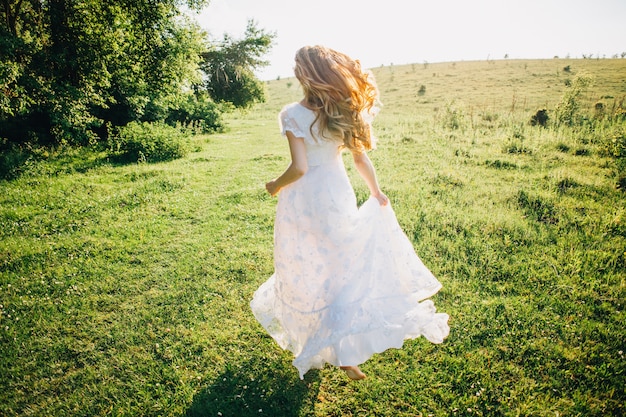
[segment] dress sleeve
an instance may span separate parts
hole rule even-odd
[[[279,124],[280,130],[282,135],[286,135],[286,131],[291,131],[295,137],[305,137],[305,135],[301,128],[298,125],[297,121],[292,117],[293,110],[289,108],[284,108],[279,115]]]

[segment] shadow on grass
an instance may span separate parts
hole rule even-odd
[[[103,165],[124,165],[124,161],[113,161],[106,151],[89,148],[67,148],[60,150],[42,147],[31,149],[15,147],[0,151],[0,180],[14,180],[26,175],[44,175],[48,176],[74,172],[83,173]]]
[[[213,383],[195,396],[192,404],[186,413],[186,417],[214,416],[234,417],[259,416],[301,416],[312,415],[320,384],[319,370],[312,370],[307,373],[304,380],[300,380],[296,371],[288,361],[277,359],[256,358],[246,363],[229,366]]]
[[[49,176],[72,173],[84,173],[104,165],[115,166],[124,166],[138,163],[138,159],[125,154],[112,153],[102,147],[69,147],[58,149],[51,147],[30,148],[14,146],[8,149],[0,150],[0,180],[14,180],[26,175],[44,175]]]

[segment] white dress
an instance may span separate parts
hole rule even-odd
[[[441,343],[449,333],[448,314],[436,313],[433,302],[425,299],[433,295],[441,288],[441,284],[423,264],[416,254],[411,243],[401,229],[390,205],[380,206],[376,199],[371,198],[358,209],[356,198],[343,164],[340,142],[314,138],[309,129],[315,118],[315,113],[297,102],[284,107],[279,116],[282,134],[290,130],[295,136],[304,138],[308,167],[305,175],[282,189],[279,195],[274,231],[274,274],[254,292],[251,308],[256,318],[282,348],[290,350],[295,356],[293,363],[302,378],[309,369],[322,367],[326,362],[338,366],[360,365],[373,355],[389,348],[401,348],[404,340],[423,336],[433,343]],[[317,136],[318,130],[313,125],[313,134]]]

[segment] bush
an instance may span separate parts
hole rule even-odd
[[[549,118],[547,109],[543,108],[545,109],[540,109],[536,111],[536,112],[532,117],[531,115],[530,123],[533,127],[538,125],[546,128]]]
[[[583,94],[592,83],[593,81],[591,77],[584,75],[578,75],[570,85],[557,105],[555,111],[555,118],[557,126],[564,125],[570,126],[579,125],[583,119],[582,115],[580,113],[581,102]]]
[[[604,138],[600,152],[602,155],[610,157],[614,159],[617,180],[616,184],[617,188],[626,191],[626,128],[620,125],[612,128],[612,129],[605,133]]]
[[[223,130],[224,126],[222,119],[222,114],[224,105],[218,105],[206,95],[197,96],[191,93],[179,96],[176,100],[171,103],[168,111],[169,113],[165,122],[172,126],[179,125],[197,130],[201,133],[208,133],[217,132]]]
[[[532,150],[524,145],[521,140],[512,139],[504,145],[502,149],[503,153],[514,154],[524,154],[528,155],[532,154]]]
[[[110,142],[110,147],[112,152],[123,159],[129,161],[142,161],[147,162],[164,161],[176,159],[185,156],[188,150],[187,141],[187,137],[177,128],[162,123],[132,122],[127,125],[118,129],[118,132],[111,137]]]
[[[562,142],[561,142],[556,145],[556,149],[561,152],[565,153],[569,152],[570,148],[570,146]]]
[[[465,125],[465,116],[462,110],[456,108],[454,102],[447,102],[444,110],[438,112],[436,116],[439,121],[443,127],[452,130],[457,130],[463,128]]]
[[[0,148],[0,179],[11,179],[17,177],[21,172],[22,168],[31,158],[31,153],[20,146],[14,145],[6,148]],[[4,142],[4,140],[0,139],[0,143]]]
[[[608,132],[605,135],[604,149],[607,155],[616,158],[626,158],[626,128],[620,126],[616,126]]]

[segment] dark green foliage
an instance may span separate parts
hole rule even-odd
[[[21,167],[31,158],[31,154],[22,147],[17,145],[11,145],[10,147],[0,154],[0,179],[11,179],[17,177],[20,173]]]
[[[254,76],[252,70],[267,63],[260,58],[270,50],[274,35],[258,29],[255,22],[251,20],[248,24],[244,39],[240,40],[235,39],[225,34],[222,42],[203,54],[202,70],[207,76],[205,86],[210,95],[217,101],[231,103],[237,107],[248,107],[255,103],[264,101],[264,92],[263,83]]]
[[[516,169],[519,167],[515,164],[507,161],[503,161],[497,159],[492,161],[490,160],[485,161],[485,165],[492,168],[501,169]]]
[[[614,159],[615,163],[616,177],[617,177],[616,186],[619,190],[626,191],[626,126],[622,124],[610,130],[609,134],[604,135],[603,152]]]
[[[200,96],[196,94],[189,93],[176,96],[170,103],[165,121],[171,126],[181,125],[185,127],[192,127],[201,133],[208,133],[221,131],[224,127],[222,116],[224,106],[221,106],[212,101],[206,94]]]
[[[181,14],[180,7],[185,6],[198,11],[208,0],[90,0],[86,1],[54,0],[43,2],[36,0],[4,1],[0,7],[0,90],[0,138],[5,138],[5,144],[21,144],[25,143],[89,145],[107,138],[112,128],[132,122],[152,121],[201,125],[202,131],[211,131],[221,128],[220,113],[225,109],[214,105],[223,97],[213,98],[202,83],[204,78],[200,66],[202,54],[211,49],[204,32]],[[241,40],[236,45],[250,45],[237,49],[237,54],[228,56],[228,65],[237,67],[237,72],[246,75],[233,85],[234,104],[263,100],[252,70],[265,63],[259,59],[271,47],[271,37],[263,37],[263,32],[250,25],[247,35],[255,38]]]
[[[151,162],[171,160],[184,156],[187,152],[186,136],[178,128],[160,123],[136,122],[132,122],[125,126],[120,128],[118,133],[113,136],[110,141],[112,152],[122,160],[129,161]]]
[[[525,146],[523,144],[521,141],[511,141],[504,146],[503,151],[504,153],[515,154],[531,154],[532,150]]]
[[[15,17],[14,26],[2,27],[0,34],[0,44],[9,54],[3,54],[2,66],[11,74],[4,87],[14,99],[2,104],[0,119],[6,123],[0,134],[15,143],[37,140],[46,142],[86,144],[96,140],[106,122],[115,126],[141,119],[146,104],[177,92],[194,74],[201,45],[196,28],[176,19],[178,2],[171,1],[145,2],[107,1],[93,0],[85,2],[58,0],[41,3],[35,0],[16,3],[11,11],[4,9],[5,18],[12,13]]]
[[[536,111],[536,112],[531,118],[529,123],[533,126],[539,126],[546,127],[549,119],[547,109],[540,109]]]
[[[560,102],[557,105],[555,111],[555,121],[557,125],[564,125],[571,126],[580,124],[582,120],[581,109],[581,98],[583,94],[592,83],[592,79],[590,76],[582,75],[577,75],[571,83],[566,87],[568,87]]]
[[[557,144],[556,148],[561,152],[565,153],[569,152],[570,148],[566,143],[561,142]]]
[[[594,106],[594,118],[597,119],[603,119],[606,115],[606,108],[603,102],[596,102]]]
[[[617,158],[626,158],[626,126],[617,126],[609,132],[609,134],[605,136],[605,141],[603,144],[603,152],[612,157]]]

